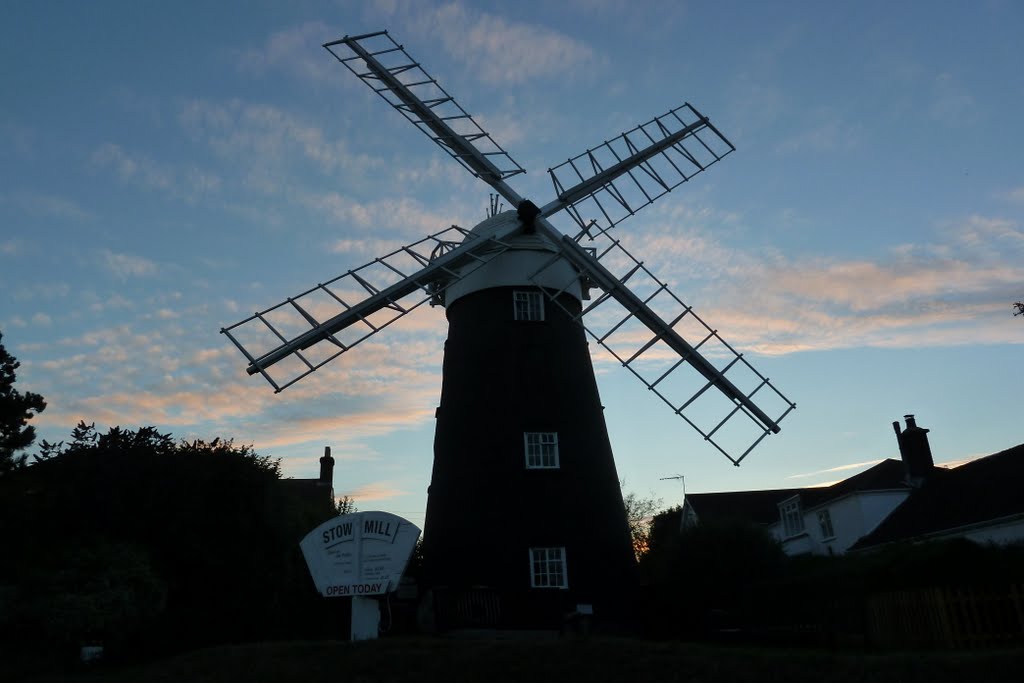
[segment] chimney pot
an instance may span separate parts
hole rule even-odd
[[[898,421],[893,423],[897,438],[902,461],[904,465],[906,480],[911,486],[920,487],[934,468],[934,463],[927,435],[929,430],[917,426],[914,415],[908,414],[903,417],[906,421],[906,428],[901,432]]]

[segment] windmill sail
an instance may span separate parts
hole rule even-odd
[[[440,303],[447,289],[507,249],[501,235],[479,236],[456,225],[403,247],[255,314],[221,330],[249,360],[248,374],[261,374],[278,393],[427,302]],[[269,371],[271,367],[285,360],[291,361],[281,377],[275,377]],[[422,295],[409,300],[416,291]]]
[[[548,170],[558,197],[542,209],[542,215],[549,216],[565,208],[582,231],[586,230],[590,217],[601,216],[607,228],[611,228],[733,152],[736,147],[688,102],[678,107]]]
[[[671,290],[604,229],[597,232],[608,244],[593,254],[566,236],[562,236],[562,249],[531,276],[536,281],[561,258],[571,261],[577,270],[579,282],[585,286],[598,286],[603,292],[578,314],[566,309],[585,328],[591,337],[736,466],[768,435],[780,432],[779,422],[796,407],[780,391]],[[561,291],[543,288],[551,302],[561,305]],[[604,263],[614,264],[621,274],[615,275]],[[596,231],[592,223],[587,232]]]
[[[503,181],[525,171],[454,99],[445,89],[386,32],[382,31],[328,42],[323,47],[409,121],[472,174],[495,187],[515,207],[522,199]],[[352,54],[344,57],[334,50],[346,47]]]

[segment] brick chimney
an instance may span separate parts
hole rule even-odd
[[[320,469],[319,484],[333,487],[333,472],[335,461],[331,454],[331,447],[325,446],[324,456],[320,458]]]
[[[930,430],[917,426],[914,415],[905,415],[906,428],[901,431],[899,421],[893,422],[893,427],[896,434],[902,461],[904,465],[906,482],[915,488],[920,487],[934,468],[934,464],[927,435]]]

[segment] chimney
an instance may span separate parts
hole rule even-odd
[[[934,467],[934,463],[927,436],[929,430],[917,426],[914,415],[905,415],[906,427],[902,432],[898,421],[892,423],[897,437],[899,448],[905,471],[906,482],[916,489],[921,486]]]
[[[331,447],[325,446],[324,456],[320,458],[320,469],[319,484],[324,485],[333,486],[333,470],[335,461],[331,454]]]

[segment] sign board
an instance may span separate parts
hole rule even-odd
[[[367,511],[336,517],[318,526],[302,539],[300,546],[317,589],[324,597],[345,597],[378,595],[397,590],[401,576],[410,558],[421,530],[410,522],[394,514],[376,511]]]

